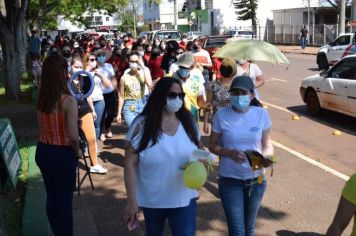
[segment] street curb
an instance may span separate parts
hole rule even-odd
[[[308,55],[312,55],[316,56],[318,54],[314,53],[303,52],[299,52],[287,51],[282,50],[280,51],[284,53],[288,54],[286,53],[291,54],[297,54]]]
[[[52,235],[47,218],[45,205],[46,201],[46,194],[44,185],[41,173],[35,162],[35,147],[34,145],[29,148],[29,175],[27,185],[22,223],[22,235],[27,236],[38,235],[36,236]]]

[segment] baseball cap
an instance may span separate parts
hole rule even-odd
[[[194,57],[190,52],[187,52],[182,54],[178,57],[177,64],[178,66],[183,67],[189,69],[190,69],[190,67],[194,65],[195,62]]]
[[[254,90],[254,84],[252,80],[249,76],[237,76],[232,82],[231,86],[230,87],[230,92],[235,89],[240,89],[245,91],[250,92]]]

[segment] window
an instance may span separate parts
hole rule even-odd
[[[333,69],[330,73],[330,77],[334,78],[349,79],[356,79],[355,74],[356,76],[356,58],[353,58],[342,61],[341,63],[340,63],[335,67]]]
[[[109,17],[106,17],[106,21],[109,21]]]
[[[341,46],[348,45],[350,42],[350,35],[345,35],[340,37],[334,41],[333,46]]]

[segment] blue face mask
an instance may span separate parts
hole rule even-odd
[[[250,103],[250,96],[248,95],[242,95],[238,96],[231,96],[231,105],[237,109],[241,111],[244,111],[249,107]]]
[[[98,56],[97,59],[98,62],[101,63],[105,63],[105,61],[106,57],[104,56]]]

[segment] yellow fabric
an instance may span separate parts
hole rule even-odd
[[[346,183],[342,191],[342,196],[347,200],[353,204],[356,205],[356,174],[355,174],[350,177],[350,178]],[[351,236],[356,236],[356,218],[354,215],[354,219],[353,232],[352,230]]]
[[[144,81],[139,74],[135,76],[131,75],[128,73],[127,73],[123,75],[121,79],[124,79],[125,85],[125,101],[126,99],[130,99],[137,100],[142,99],[144,91]]]

